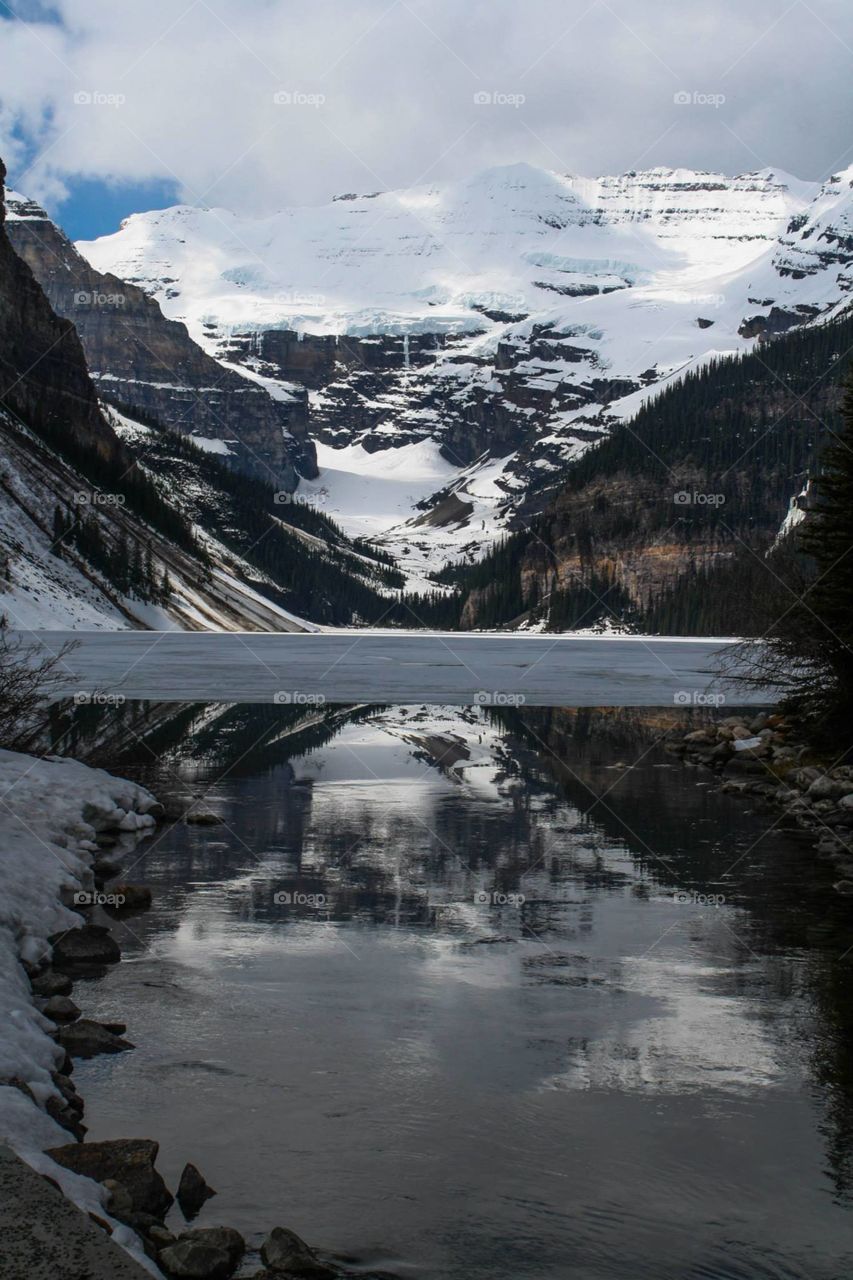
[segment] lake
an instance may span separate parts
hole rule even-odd
[[[75,1080],[86,1100],[90,1139],[143,1135],[161,1141],[160,1167],[173,1188],[185,1160],[194,1161],[218,1192],[197,1221],[238,1226],[255,1245],[273,1225],[286,1225],[360,1274],[387,1273],[418,1280],[749,1280],[768,1277],[834,1280],[853,1273],[850,1203],[853,999],[850,904],[832,891],[833,870],[745,798],[721,794],[659,745],[665,722],[655,712],[432,706],[415,701],[404,707],[191,704],[80,708],[79,748],[167,797],[202,797],[225,818],[220,826],[168,825],[126,859],[130,879],[153,887],[154,908],[115,926],[126,960],[106,977],[74,989],[85,1014],[126,1020],[135,1052],[76,1064]]]
[[[720,665],[731,652],[734,641],[668,637],[497,635],[349,632],[319,634],[150,632],[28,632],[49,653],[57,653],[64,642],[76,645],[63,664],[65,694],[181,701],[188,699],[257,702],[335,702],[408,703],[414,700],[447,705],[618,706],[769,704],[775,700],[772,691],[747,690],[740,682],[721,678]]]

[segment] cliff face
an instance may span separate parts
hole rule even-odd
[[[89,375],[82,346],[73,325],[55,314],[29,267],[16,254],[6,233],[4,195],[5,167],[0,160],[0,403],[16,417],[37,428],[66,432],[106,459],[120,456],[121,445],[100,414],[96,390]]]
[[[530,523],[520,512],[512,541],[458,578],[465,594],[461,620],[464,627],[511,623],[530,611],[557,629],[626,615],[655,630],[696,631],[713,624],[720,634],[740,634],[767,610],[768,622],[785,609],[784,586],[768,557],[807,510],[807,479],[816,472],[822,445],[838,424],[844,380],[853,346],[853,309],[825,324],[784,333],[739,359],[723,359],[675,384],[575,463],[559,493]]]
[[[236,465],[283,489],[294,489],[299,474],[316,475],[315,451],[307,437],[307,398],[304,392],[284,393],[275,398],[263,387],[219,363],[193,342],[182,323],[165,318],[158,303],[137,287],[92,267],[38,205],[11,194],[8,200],[7,234],[15,253],[27,264],[57,313],[73,322],[98,391],[105,397],[152,417],[173,430],[222,442]]]

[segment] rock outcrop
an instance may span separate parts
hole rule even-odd
[[[278,488],[293,489],[299,474],[316,475],[315,452],[307,437],[307,404],[304,392],[275,399],[263,387],[216,361],[191,339],[184,324],[165,318],[158,303],[135,285],[94,269],[38,205],[12,193],[7,198],[7,230],[14,252],[28,265],[58,315],[73,323],[99,393],[106,398],[185,434],[220,441],[235,464],[260,476]]]
[[[73,324],[55,314],[29,266],[17,255],[9,239],[3,201],[6,169],[0,160],[0,404],[25,423],[46,432],[64,432],[101,457],[112,461],[122,454],[122,446],[101,415],[96,390],[90,378],[80,340]]]

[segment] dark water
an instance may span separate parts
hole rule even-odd
[[[655,726],[622,713],[539,711],[495,713],[440,708],[310,714],[290,708],[131,709],[132,737],[101,727],[95,757],[166,792],[203,793],[227,820],[220,827],[169,826],[144,848],[129,877],[154,887],[155,907],[118,927],[127,960],[106,978],[78,990],[87,1013],[125,1019],[136,1052],[79,1064],[75,1076],[87,1102],[90,1137],[149,1136],[161,1141],[160,1168],[173,1186],[184,1162],[192,1159],[218,1191],[198,1222],[235,1224],[256,1243],[272,1225],[286,1225],[356,1269],[383,1269],[422,1280],[600,1280],[700,1280],[804,1277],[827,1280],[853,1275],[851,1220],[851,907],[832,890],[832,870],[745,801],[720,794],[655,746]]]

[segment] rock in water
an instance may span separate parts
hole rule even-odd
[[[176,1195],[177,1200],[185,1218],[189,1219],[197,1214],[207,1199],[217,1194],[207,1183],[196,1167],[192,1163],[187,1163],[182,1172]]]
[[[158,1255],[158,1263],[169,1276],[202,1280],[228,1280],[234,1271],[229,1255],[224,1251],[204,1242],[185,1239],[179,1239],[176,1243],[162,1250]]]
[[[236,1229],[227,1227],[213,1227],[211,1228],[197,1228],[181,1234],[179,1241],[190,1241],[202,1243],[225,1252],[231,1261],[232,1269],[236,1269],[245,1252],[246,1246],[244,1238]]]
[[[47,1150],[46,1154],[62,1166],[99,1182],[113,1180],[121,1184],[130,1194],[134,1212],[147,1213],[159,1218],[167,1212],[173,1202],[173,1198],[160,1175],[153,1166],[160,1146],[156,1141],[141,1139],[121,1139],[69,1145]]]
[[[66,968],[78,966],[101,965],[117,963],[121,957],[120,948],[105,926],[84,925],[58,935],[54,935],[49,939],[53,948],[53,962],[55,966]]]
[[[66,974],[49,969],[45,973],[31,980],[32,991],[35,995],[49,999],[55,996],[69,996],[73,988],[72,979]]]
[[[334,1280],[336,1272],[321,1262],[307,1244],[291,1230],[278,1227],[273,1229],[261,1247],[261,1257],[264,1263],[274,1271],[282,1272],[301,1277],[312,1277],[316,1280]]]
[[[185,814],[184,821],[189,824],[198,825],[217,825],[224,824],[224,818],[212,810],[199,808],[194,808]]]
[[[59,995],[48,998],[41,1011],[55,1023],[70,1023],[79,1018],[81,1012],[78,1006],[68,996]]]
[[[136,1046],[100,1023],[87,1019],[80,1019],[67,1025],[60,1027],[56,1035],[57,1042],[73,1057],[88,1058],[104,1053],[116,1053],[132,1049]]]

